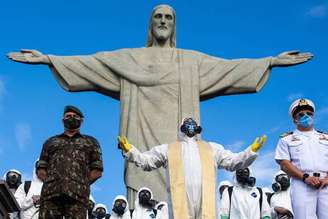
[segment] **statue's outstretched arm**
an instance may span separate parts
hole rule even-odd
[[[308,52],[306,53],[301,53],[297,50],[293,50],[295,51],[290,51],[284,52],[275,57],[273,57],[271,63],[271,67],[284,67],[296,65],[304,63],[312,59],[313,58],[313,54]]]
[[[18,62],[29,64],[40,64],[51,65],[51,62],[48,56],[43,54],[40,52],[36,50],[33,50],[23,49],[19,52],[11,52],[7,54],[7,57],[12,60]]]

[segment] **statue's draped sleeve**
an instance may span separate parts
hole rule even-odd
[[[228,60],[206,55],[202,55],[199,63],[200,91],[200,99],[204,100],[219,96],[237,94],[258,92],[264,85],[268,79],[271,71],[270,63],[271,61],[271,57],[258,59],[240,59]]]
[[[119,100],[120,94],[120,77],[107,66],[100,61],[97,57],[97,55],[90,55],[86,56],[48,56],[52,64],[50,67],[56,78],[59,83],[65,90],[73,92],[84,91],[96,91],[105,94]]]

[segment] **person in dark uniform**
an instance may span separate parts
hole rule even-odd
[[[90,190],[90,185],[102,176],[103,166],[101,149],[97,140],[93,137],[81,134],[80,129],[84,117],[81,111],[77,108],[73,106],[66,106],[64,110],[63,121],[65,131],[63,134],[57,135],[50,138],[44,143],[40,157],[38,168],[42,171],[45,178],[41,194],[41,201],[39,217],[41,219],[63,218],[68,219],[85,219],[88,207]]]

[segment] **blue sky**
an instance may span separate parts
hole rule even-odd
[[[67,55],[80,55],[121,48],[141,47],[145,45],[148,22],[151,9],[159,3],[168,3],[177,10],[177,47],[196,50],[212,55],[231,59],[236,58],[257,58],[277,55],[281,52],[295,49],[312,52],[315,56],[313,60],[300,66],[273,69],[270,79],[260,93],[236,96],[221,97],[201,103],[201,114],[204,139],[220,143],[234,151],[241,150],[251,143],[256,136],[264,133],[268,135],[268,140],[253,168],[260,185],[269,185],[273,174],[278,168],[273,159],[275,146],[281,133],[294,129],[287,112],[291,101],[299,97],[308,97],[317,104],[316,127],[320,130],[328,130],[328,104],[327,89],[328,73],[326,63],[328,59],[328,1],[311,0],[287,1],[283,0],[251,1],[236,0],[232,1],[212,1],[208,0],[196,1],[110,1],[106,0],[90,1],[83,0],[77,1],[44,1],[38,0],[24,1],[13,0],[2,2],[0,10],[0,147],[0,175],[12,167],[21,170],[26,178],[30,177],[34,161],[38,158],[43,142],[50,136],[62,132],[61,118],[63,107],[67,104],[73,104],[81,108],[86,117],[82,131],[96,137],[102,145],[105,170],[104,175],[93,187],[93,195],[97,201],[110,205],[115,195],[126,193],[123,181],[123,160],[116,146],[116,137],[118,133],[119,102],[102,95],[90,92],[78,93],[68,93],[61,89],[47,67],[25,65],[9,61],[5,56],[7,52],[28,48],[37,49],[46,54]],[[221,170],[218,175],[219,180],[231,177]]]

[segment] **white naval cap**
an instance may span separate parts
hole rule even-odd
[[[296,100],[290,105],[289,111],[289,115],[292,117],[293,117],[297,109],[302,108],[310,107],[310,110],[312,107],[314,113],[315,111],[315,107],[314,103],[310,100],[305,98],[301,98]]]

